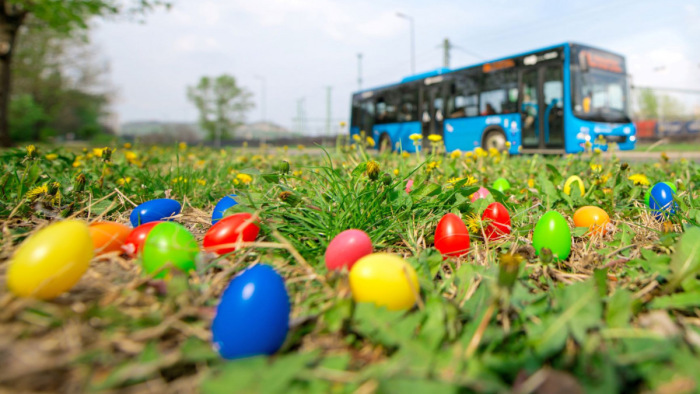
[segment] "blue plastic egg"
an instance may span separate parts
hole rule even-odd
[[[217,223],[221,219],[224,217],[225,211],[239,203],[234,199],[236,196],[235,194],[231,194],[224,197],[218,201],[213,210],[212,215],[212,225]]]
[[[289,297],[282,277],[269,265],[256,265],[247,269],[234,278],[223,293],[212,324],[213,343],[216,351],[225,359],[234,359],[260,355],[269,355],[277,352],[284,343],[289,327],[290,305]]]
[[[649,204],[650,208],[654,211],[653,215],[656,220],[660,221],[669,216],[675,214],[677,204],[673,200],[674,191],[667,183],[656,183],[651,190]]]
[[[134,228],[142,224],[157,221],[163,221],[175,215],[179,214],[181,210],[181,206],[178,201],[171,199],[155,199],[153,200],[147,201],[134,208],[130,216],[131,223]]]

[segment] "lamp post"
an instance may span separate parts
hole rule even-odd
[[[414,24],[414,19],[407,15],[397,11],[396,15],[401,18],[407,19],[410,23],[411,50],[411,70],[412,74],[415,74],[415,47]]]
[[[258,75],[256,75],[253,77],[261,81],[261,108],[262,122],[265,123],[266,121],[266,78],[263,77]]]

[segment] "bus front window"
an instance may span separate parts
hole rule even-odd
[[[577,117],[589,120],[605,122],[625,123],[630,121],[627,115],[626,96],[626,79],[624,74],[594,69],[584,71],[578,70],[574,73],[574,112]]]

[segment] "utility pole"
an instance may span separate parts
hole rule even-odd
[[[407,19],[409,21],[410,25],[411,52],[411,73],[415,75],[415,42],[414,21],[413,17],[407,15],[397,11],[396,15],[401,18]]]
[[[444,53],[443,62],[443,67],[445,68],[449,68],[450,60],[450,50],[452,47],[450,42],[448,38],[445,38],[443,42],[443,49]]]
[[[326,102],[326,134],[328,137],[331,133],[331,96],[332,88],[333,87],[329,86],[325,89],[327,89]]]
[[[358,59],[358,90],[361,90],[362,88],[362,53],[358,53],[357,55]]]

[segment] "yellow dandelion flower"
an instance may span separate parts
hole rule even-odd
[[[101,157],[103,153],[103,151],[107,148],[93,148],[92,151],[92,155],[95,157]]]
[[[422,139],[422,135],[418,133],[413,133],[415,134],[412,134],[408,137],[413,141],[417,141]]]
[[[352,150],[356,149],[357,145],[353,143],[353,144],[350,145],[350,147]]]
[[[481,221],[477,214],[470,214],[465,217],[464,220],[465,223],[470,232],[475,233],[479,232],[480,227],[481,225]]]
[[[366,141],[367,145],[372,147],[375,146],[375,140],[371,137],[368,136],[366,139]]]
[[[72,164],[72,167],[76,168],[81,166],[82,164],[79,160],[75,160]]]
[[[353,136],[352,134],[352,139],[357,142],[360,142],[361,140],[361,136],[358,134],[354,134]]]
[[[632,180],[635,185],[650,185],[650,183],[648,179],[645,174],[637,173],[639,174],[634,174],[629,176],[627,179]]]
[[[487,151],[480,147],[478,147],[474,149],[474,154],[478,157],[487,157],[488,155]]]
[[[126,149],[130,149],[132,148],[132,144],[128,142],[127,142],[123,144],[123,148]]]
[[[506,148],[510,148],[512,144],[511,143],[510,141],[506,141],[505,144]]]
[[[237,181],[238,180],[244,184],[248,184],[252,182],[253,178],[250,175],[241,173],[236,176]]]
[[[300,170],[296,170],[292,172],[293,176],[297,177],[302,175],[302,171]]]
[[[56,160],[58,157],[58,155],[54,153],[49,154],[45,155],[45,158],[50,161]]]
[[[591,162],[590,167],[592,171],[597,173],[602,171],[602,165],[598,164],[594,164],[592,163]]]
[[[535,182],[533,178],[529,178],[527,182],[529,188],[533,188],[535,186]]]
[[[411,156],[409,152],[403,151],[401,155],[404,158],[409,158]]]
[[[468,159],[472,158],[474,155],[474,153],[470,151],[469,151],[465,153],[465,157]]]
[[[432,142],[438,142],[442,141],[442,136],[437,134],[432,134],[428,136],[428,140]]]
[[[48,186],[49,185],[45,184],[44,185],[38,186],[28,191],[26,195],[25,195],[28,200],[33,200],[39,197],[48,193]]]
[[[399,170],[397,169],[395,169],[393,170],[394,176],[398,176],[399,174]]]
[[[299,144],[298,146],[297,144],[297,149],[300,150],[304,150],[305,148],[305,146],[301,144]]]
[[[488,152],[489,156],[493,157],[497,157],[500,156],[500,152],[498,149],[494,148],[489,148]]]
[[[118,179],[116,183],[121,186],[123,186],[130,183],[132,180],[132,178],[130,177],[124,177],[119,179]]]
[[[602,152],[602,150],[601,149],[596,147],[595,149],[594,147],[594,153],[597,154],[601,154]]]
[[[199,178],[201,179],[197,179],[196,181],[199,185],[204,186],[206,185],[206,180]]]
[[[26,147],[26,156],[30,158],[35,156],[36,154],[37,149],[36,148],[34,145],[29,145],[27,146]]]
[[[288,145],[284,145],[283,148],[284,152],[287,152],[289,149]]]
[[[470,176],[467,177],[467,183],[466,181],[465,185],[470,186],[475,184],[479,181],[476,178],[470,175]]]
[[[452,177],[447,180],[448,184],[452,184],[452,185],[464,179],[465,178],[457,177]]]
[[[181,151],[183,151],[187,149],[187,143],[185,142],[180,142],[178,145],[178,149]]]
[[[450,153],[450,158],[455,159],[457,159],[461,157],[462,156],[462,152],[458,149],[457,149]]]

